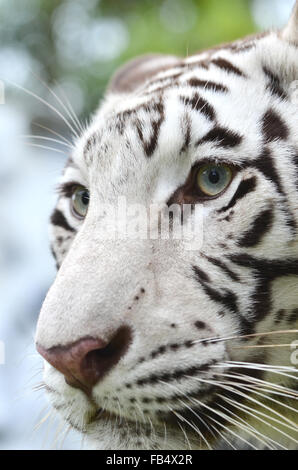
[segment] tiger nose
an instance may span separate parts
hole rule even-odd
[[[46,349],[37,343],[36,347],[38,352],[43,356],[45,360],[64,375],[66,383],[71,386],[83,390],[87,395],[91,394],[93,386],[97,384],[118,362],[128,349],[131,339],[131,330],[127,327],[121,327],[108,343],[99,338],[85,337],[67,346],[56,346]]]

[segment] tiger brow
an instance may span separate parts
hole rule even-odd
[[[71,197],[73,192],[74,188],[78,186],[82,186],[81,184],[76,181],[70,181],[68,182],[64,182],[57,185],[56,190],[57,193],[65,197]]]

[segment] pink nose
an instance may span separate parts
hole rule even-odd
[[[48,362],[65,376],[66,383],[73,387],[82,389],[89,396],[94,385],[98,383],[104,376],[108,372],[114,367],[125,353],[130,343],[131,337],[131,330],[127,327],[123,327],[119,329],[110,342],[106,342],[99,338],[85,337],[67,346],[56,346],[46,349],[40,344],[36,345],[37,350],[44,358]]]

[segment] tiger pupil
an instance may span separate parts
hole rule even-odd
[[[213,170],[210,170],[209,176],[208,178],[210,182],[210,183],[215,184],[217,184],[219,182],[220,178],[219,172],[215,169],[211,169]]]
[[[88,192],[85,191],[82,195],[81,198],[82,203],[87,206],[89,203],[89,196]]]

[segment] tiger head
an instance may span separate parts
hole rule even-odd
[[[235,436],[252,446],[291,446],[295,425],[286,412],[295,412],[293,404],[284,407],[291,399],[293,386],[290,343],[296,338],[285,331],[294,330],[298,315],[298,111],[298,8],[297,4],[286,28],[217,47],[183,59],[172,56],[145,56],[132,61],[118,71],[111,81],[104,99],[88,127],[78,138],[62,177],[57,205],[51,217],[52,248],[59,270],[42,307],[37,328],[36,342],[38,351],[45,359],[44,382],[52,404],[70,425],[86,435],[97,449],[182,449],[217,448],[222,439],[232,446]],[[146,230],[139,236],[115,234],[115,224],[124,214],[124,201],[126,218],[131,226],[140,228],[137,212],[145,209]],[[174,227],[177,222],[184,234],[175,236]],[[162,226],[169,226],[167,236],[162,236]],[[153,237],[148,229],[157,221]]]

